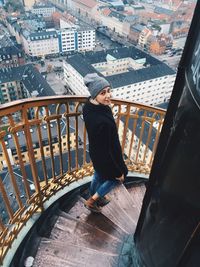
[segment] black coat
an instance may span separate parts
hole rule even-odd
[[[122,152],[117,129],[116,124],[113,117],[112,112],[109,106],[99,105],[95,105],[88,101],[83,108],[83,115],[88,135],[89,143],[89,151],[90,155],[94,168],[103,178],[107,179],[111,179],[119,177],[123,174],[126,176],[128,171],[123,159]]]

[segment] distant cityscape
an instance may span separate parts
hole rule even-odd
[[[176,75],[176,70],[182,53],[195,6],[195,1],[98,1],[93,0],[67,1],[17,1],[10,0],[1,2],[0,15],[0,103],[4,104],[18,99],[35,98],[43,96],[63,95],[89,95],[88,91],[83,82],[83,77],[89,73],[97,73],[105,77],[112,86],[112,94],[113,98],[141,103],[146,105],[162,107],[166,109],[171,95]],[[13,164],[17,166],[19,162],[16,153],[16,149],[11,146],[12,136],[8,134],[6,142]],[[0,148],[0,171],[6,167],[4,156]],[[23,151],[24,162],[28,163],[27,150],[22,141],[20,146],[25,147]],[[39,160],[41,155],[37,151],[39,145],[35,143],[35,157]],[[74,135],[70,134],[70,139],[74,148]],[[66,136],[62,136],[64,149],[66,146]],[[8,123],[6,118],[2,118],[2,122],[6,125]],[[47,145],[46,150],[48,157],[49,149]],[[32,118],[31,109],[28,116]],[[32,136],[35,131],[32,127]],[[55,144],[58,144],[55,135]],[[19,114],[15,114],[16,120]],[[22,132],[17,135],[23,136]]]
[[[74,95],[89,96],[88,90],[83,82],[83,77],[89,73],[97,73],[105,77],[112,86],[111,91],[113,98],[135,102],[150,106],[162,107],[166,109],[172,92],[179,62],[182,54],[195,7],[197,1],[160,1],[106,0],[102,1],[88,0],[57,0],[47,1],[25,0],[0,0],[0,103],[5,104],[21,99],[60,95]],[[59,156],[61,146],[65,161],[67,163],[69,149],[73,151],[72,163],[74,167],[77,145],[78,141],[80,154],[79,163],[83,162],[83,132],[77,137],[75,133],[77,129],[72,119],[68,133],[66,122],[61,119],[60,123],[53,119],[49,123],[42,121],[40,125],[31,125],[29,130],[33,145],[34,157],[41,181],[43,181],[41,156],[45,157],[46,161],[48,178],[52,177],[52,167],[50,159],[51,154],[55,153],[56,169],[59,165]],[[8,158],[14,170],[14,175],[20,190],[20,197],[24,199],[25,191],[23,190],[22,173],[19,166],[23,163],[29,176],[30,190],[35,190],[29,162],[30,158],[24,130],[19,127],[15,136],[7,130],[5,138],[0,141],[6,145],[0,147],[0,175],[5,187],[9,194],[9,200],[16,211],[17,206],[10,180],[10,176],[7,164]],[[136,130],[133,141],[142,145],[136,157],[140,158],[143,150],[148,151],[148,157],[152,157],[153,145],[149,141],[145,142]],[[153,129],[154,139],[156,139],[156,121],[150,125],[146,120],[143,131],[147,141],[150,137],[147,134],[149,128]],[[5,124],[8,130],[9,122],[5,115],[1,120],[1,131]],[[5,221],[8,217],[5,207],[1,207],[1,212]],[[38,126],[41,127],[41,142],[37,141]],[[31,121],[33,109],[29,109],[28,116]],[[60,128],[60,145],[57,131],[58,123]],[[16,121],[20,120],[20,115],[16,111],[15,116]],[[83,128],[83,119],[78,118],[79,125]],[[15,139],[19,140],[20,149],[16,147]],[[48,139],[51,132],[51,145]],[[142,128],[139,122],[136,128]],[[64,169],[66,172],[68,167],[66,163]],[[131,155],[136,153],[133,148]],[[45,117],[42,109],[41,116]],[[127,126],[131,132],[132,127]],[[43,150],[43,156],[41,152],[41,145]],[[86,152],[88,161],[89,156]]]
[[[83,83],[83,76],[90,72],[96,72],[106,77],[112,83],[112,93],[115,98],[125,99],[155,106],[169,101],[178,66],[192,18],[196,1],[135,1],[131,0],[101,1],[90,0],[70,1],[61,0],[43,1],[25,1],[1,0],[0,15],[1,28],[0,37],[0,102],[5,103],[27,97],[35,97],[43,95],[64,94],[88,94],[87,90]],[[33,81],[34,88],[30,88],[30,83],[22,83],[26,76],[26,80],[30,78],[34,71],[35,77],[41,76],[40,83]],[[29,70],[28,74],[23,73],[21,69]],[[16,70],[23,75],[16,77]]]

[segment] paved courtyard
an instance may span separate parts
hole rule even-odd
[[[52,72],[47,74],[47,81],[52,88],[55,92],[58,95],[62,95],[66,93],[64,78],[63,72],[55,73],[56,72]]]

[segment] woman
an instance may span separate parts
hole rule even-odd
[[[107,193],[111,191],[115,186],[124,181],[124,177],[126,176],[128,171],[123,159],[122,152],[119,140],[117,128],[114,120],[110,106],[111,102],[110,84],[107,80],[99,76],[95,73],[85,75],[84,82],[88,89],[91,96],[83,107],[83,116],[88,134],[89,144],[89,149],[90,157],[92,161],[94,169],[94,175],[90,187],[90,198],[85,203],[85,207],[94,212],[101,212],[101,207],[109,203],[109,199],[105,197]]]

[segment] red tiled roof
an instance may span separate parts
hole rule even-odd
[[[143,17],[155,19],[164,20],[169,18],[169,16],[165,14],[158,14],[151,12],[141,12],[140,15],[141,16]]]
[[[105,8],[102,12],[103,15],[105,16],[109,16],[109,15],[111,12],[112,11],[108,8]]]
[[[181,4],[183,5],[178,9],[177,10],[173,16],[174,21],[175,20],[179,20],[179,19],[189,22],[192,20],[193,14],[195,7],[195,3],[192,3],[188,5]]]
[[[62,14],[58,12],[54,12],[52,15],[53,19],[60,19],[62,16]]]
[[[72,21],[72,23],[75,19],[71,14],[67,13],[62,13],[62,14],[58,12],[54,12],[52,15],[52,17],[54,21],[58,21],[62,18],[66,20],[67,21]]]

